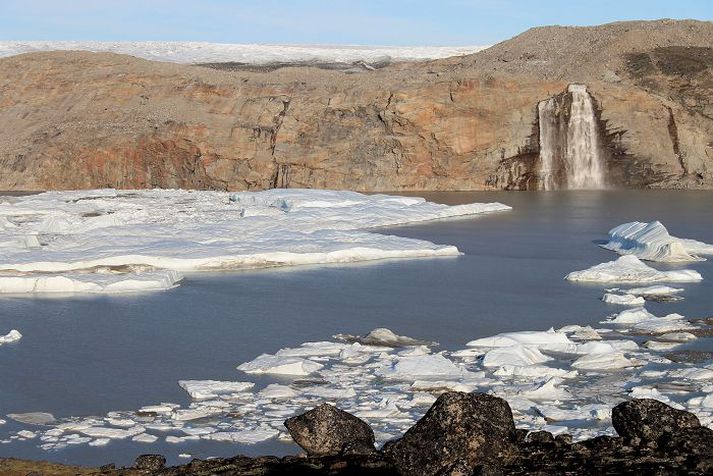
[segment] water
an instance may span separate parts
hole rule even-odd
[[[624,191],[570,191],[553,193],[527,192],[419,194],[431,200],[452,204],[479,201],[499,201],[514,206],[514,211],[494,215],[391,229],[383,232],[455,245],[465,253],[463,257],[337,266],[263,270],[190,276],[182,286],[164,293],[132,296],[106,296],[45,299],[4,298],[0,300],[0,330],[18,329],[25,335],[18,344],[0,347],[0,413],[47,411],[59,416],[88,416],[165,401],[188,404],[188,397],[175,383],[180,379],[244,379],[234,367],[263,353],[344,332],[360,334],[383,325],[398,333],[440,342],[445,349],[461,348],[468,340],[510,330],[539,329],[575,323],[593,325],[618,308],[601,303],[601,287],[572,284],[561,279],[566,273],[613,259],[616,255],[596,246],[608,229],[623,222],[661,220],[674,235],[713,243],[712,192]],[[249,447],[215,442],[174,445],[160,442],[154,445],[116,441],[103,448],[79,447],[47,453],[31,442],[0,445],[0,455],[42,459],[79,464],[130,463],[136,455],[148,452],[164,452],[174,464],[183,451],[198,457],[235,454],[294,453],[295,446],[276,442]],[[685,265],[700,271],[706,279],[701,283],[685,285],[684,301],[670,304],[651,303],[646,306],[655,314],[678,312],[692,318],[713,315],[713,261]],[[10,420],[0,428],[2,435],[20,428]]]
[[[569,99],[569,119],[565,122],[566,115],[562,109],[567,103],[565,96],[553,97],[538,103],[539,139],[540,152],[539,181],[539,189],[545,190],[568,189],[572,190],[589,189],[603,189],[606,185],[604,168],[599,140],[599,132],[592,99],[584,85],[571,84],[567,91]]]

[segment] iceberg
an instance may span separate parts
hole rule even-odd
[[[460,254],[456,247],[378,233],[369,230],[425,221],[473,216],[507,210],[511,207],[497,203],[447,206],[417,198],[339,191],[277,189],[260,192],[237,193],[176,190],[144,190],[132,191],[98,190],[41,193],[0,202],[0,293],[118,293],[166,289],[177,285],[182,278],[181,272],[368,261],[386,259],[456,256]]]
[[[610,240],[603,247],[623,255],[633,255],[643,260],[666,262],[697,261],[703,260],[696,254],[713,254],[713,245],[708,244],[693,240],[676,238],[670,235],[665,226],[657,220],[649,223],[639,222],[631,222],[620,225],[609,231]]]
[[[22,334],[18,331],[14,329],[12,329],[8,334],[0,336],[0,346],[4,344],[11,343],[19,341],[22,337]]]
[[[615,282],[649,283],[654,282],[697,282],[703,279],[698,271],[684,269],[667,271],[660,271],[648,266],[635,256],[627,255],[621,257],[614,261],[603,263],[584,270],[571,272],[564,278],[571,281],[610,283]]]

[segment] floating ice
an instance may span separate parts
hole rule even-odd
[[[637,222],[626,223],[618,226],[609,231],[610,241],[602,246],[623,255],[633,255],[643,260],[667,262],[698,261],[702,259],[694,254],[713,254],[713,245],[711,245],[693,240],[675,238],[670,235],[664,225],[657,220],[649,223]]]
[[[261,374],[276,374],[302,376],[308,375],[322,368],[323,364],[306,359],[295,357],[284,357],[273,355],[264,354],[251,361],[240,365],[236,368],[246,373]]]
[[[610,304],[629,306],[640,306],[645,303],[645,299],[640,296],[636,296],[632,294],[624,294],[606,293],[601,300],[604,302]]]
[[[55,422],[55,418],[52,414],[44,412],[30,412],[26,413],[13,413],[7,414],[7,417],[11,418],[11,419],[21,423],[39,425],[45,425],[50,424]]]
[[[663,285],[651,285],[653,286],[633,288],[623,290],[622,292],[636,296],[648,297],[653,296],[664,296],[675,295],[683,291],[683,288],[679,288]]]
[[[364,336],[355,336],[347,334],[339,334],[334,336],[335,339],[347,342],[355,342],[365,345],[395,347],[399,347],[423,345],[430,346],[437,346],[438,343],[420,340],[409,337],[397,335],[389,329],[383,328],[376,328]]]
[[[177,383],[195,400],[207,400],[219,398],[223,395],[244,392],[250,390],[255,384],[251,382],[236,382],[208,380],[184,380]]]
[[[527,345],[569,344],[571,342],[565,333],[556,331],[552,328],[547,331],[525,331],[504,333],[493,336],[470,341],[466,345],[470,347],[506,347],[520,344]]]
[[[61,275],[42,275],[0,276],[0,294],[53,293],[130,293],[163,290],[175,287],[184,277],[178,271],[163,271],[145,272],[126,274],[72,273]]]
[[[450,206],[431,203],[419,198],[359,194],[354,192],[282,189],[234,194],[220,192],[172,190],[47,192],[0,203],[0,285],[0,292],[12,293],[65,292],[125,292],[164,289],[174,286],[182,278],[178,271],[190,271],[366,261],[379,259],[454,256],[460,254],[455,247],[360,230],[447,218],[470,216],[510,209],[498,203]]]
[[[635,256],[629,255],[621,257],[614,261],[603,263],[585,270],[572,272],[564,278],[571,281],[600,282],[604,283],[615,282],[697,282],[704,278],[695,270],[682,270],[660,271],[650,267],[645,264]]]
[[[18,341],[22,338],[22,334],[18,331],[14,329],[12,329],[8,334],[4,335],[0,335],[0,346],[4,344],[11,343]]]
[[[519,366],[529,366],[534,364],[538,364],[552,360],[552,359],[542,354],[535,346],[515,345],[507,347],[499,347],[489,351],[485,355],[483,359],[483,367]]]
[[[628,309],[617,314],[611,317],[606,323],[610,323],[628,327],[634,332],[654,334],[662,334],[693,329],[697,328],[684,317],[678,314],[672,314],[662,317],[658,317],[652,314],[642,307],[632,309]]]
[[[628,358],[621,352],[613,352],[611,353],[600,353],[582,356],[572,363],[572,367],[581,370],[609,370],[633,367],[643,365],[644,363],[640,361]]]
[[[441,379],[444,378],[460,378],[468,376],[469,372],[463,367],[456,365],[449,359],[440,354],[432,355],[421,355],[399,358],[393,364],[389,364],[377,371],[377,374],[385,378],[403,380],[411,380],[433,378]]]

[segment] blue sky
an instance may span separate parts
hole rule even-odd
[[[616,0],[568,0],[281,0],[0,0],[0,40],[184,40],[238,43],[329,43],[411,45],[468,45],[491,44],[508,38],[533,26],[550,25],[589,25],[628,19],[683,18],[713,20],[713,0]]]

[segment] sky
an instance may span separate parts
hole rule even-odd
[[[591,25],[621,20],[671,18],[690,18],[713,21],[713,0],[428,0],[0,0],[0,40],[90,40],[123,41],[156,40],[201,41],[228,43],[311,44],[409,45],[489,45],[509,38],[533,26],[554,25]]]

